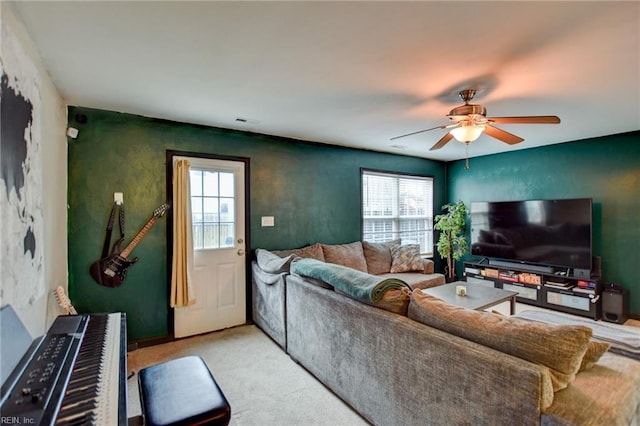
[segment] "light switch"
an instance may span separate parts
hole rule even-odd
[[[275,223],[274,216],[262,216],[261,219],[261,226],[264,227],[271,227],[275,226]]]
[[[114,202],[119,205],[122,205],[123,203],[123,193],[121,192],[115,192],[114,195]]]

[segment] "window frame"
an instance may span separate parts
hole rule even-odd
[[[426,180],[430,180],[431,184],[431,204],[430,209],[431,217],[427,215],[423,217],[428,222],[426,231],[425,242],[428,246],[425,253],[422,249],[420,254],[426,258],[433,258],[435,255],[435,237],[436,235],[434,227],[435,205],[435,177],[432,175],[428,175],[367,168],[360,168],[360,221],[361,227],[360,232],[361,240],[365,242],[365,233],[364,200],[365,195],[364,190],[364,179],[366,174],[385,176],[402,179],[402,178]],[[399,214],[400,210],[398,207],[398,215],[390,219],[398,223],[394,230],[390,231],[394,234],[394,238],[400,238],[401,230],[399,225],[402,220]],[[414,218],[407,216],[407,220],[423,218],[419,216]],[[397,203],[400,204],[399,190]]]

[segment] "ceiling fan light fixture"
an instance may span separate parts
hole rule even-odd
[[[472,142],[478,139],[485,129],[486,125],[464,125],[453,128],[450,132],[456,140],[460,142],[467,143]]]
[[[467,89],[459,92],[460,98],[464,101],[464,105],[453,108],[448,115],[450,124],[412,132],[390,138],[392,140],[415,135],[432,130],[441,129],[450,129],[450,131],[431,147],[430,150],[442,149],[452,138],[467,145],[479,138],[483,131],[489,136],[512,146],[525,140],[522,138],[493,126],[493,124],[555,124],[560,123],[560,118],[556,116],[518,116],[496,117],[487,117],[486,108],[482,105],[470,103],[476,93],[474,89]]]

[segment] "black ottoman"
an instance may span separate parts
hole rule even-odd
[[[140,370],[138,378],[142,413],[146,425],[154,426],[183,425],[226,425],[230,422],[231,409],[225,397],[202,358],[198,356],[190,356],[176,359],[152,366]]]

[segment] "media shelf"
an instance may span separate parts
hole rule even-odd
[[[601,277],[593,277],[587,278],[572,275],[570,270],[564,270],[542,269],[537,266],[529,267],[525,264],[519,265],[502,265],[488,264],[482,261],[474,262],[464,262],[464,274],[468,283],[504,289],[518,292],[517,301],[523,303],[599,320],[601,316],[601,296],[603,285]]]

